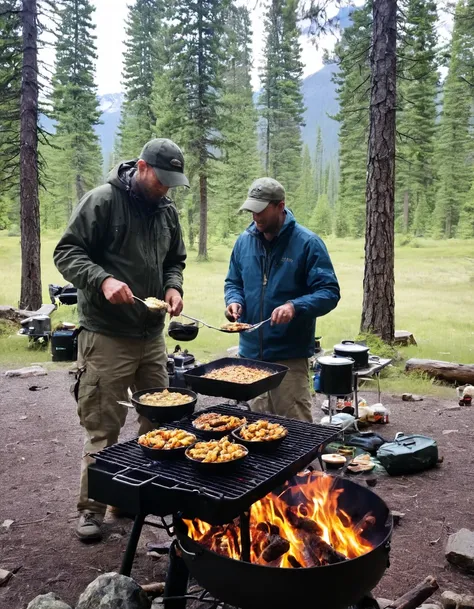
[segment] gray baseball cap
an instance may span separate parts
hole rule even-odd
[[[143,160],[153,168],[158,179],[163,185],[172,188],[178,186],[185,186],[189,188],[189,182],[187,178],[184,174],[184,157],[179,147],[171,140],[164,138],[156,138],[146,143],[141,152],[139,158]]]
[[[272,201],[276,201],[280,202],[285,200],[285,189],[279,182],[272,178],[266,177],[257,179],[253,182],[248,192],[248,198],[240,208],[239,211],[248,211],[256,213],[262,212],[268,205]]]

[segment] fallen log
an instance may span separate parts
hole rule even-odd
[[[430,597],[439,587],[439,586],[436,580],[433,576],[427,576],[424,581],[419,584],[389,605],[386,609],[415,609],[424,603],[424,601]]]
[[[463,364],[434,360],[412,358],[407,361],[405,368],[406,372],[421,371],[425,373],[429,376],[440,380],[454,384],[474,384],[474,364]]]

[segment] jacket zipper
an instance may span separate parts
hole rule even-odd
[[[264,247],[265,251],[264,264],[263,268],[262,285],[261,297],[260,306],[260,321],[263,321],[264,317],[264,302],[265,294],[273,258],[271,255],[270,257]],[[263,326],[259,329],[260,355],[260,360],[263,360],[263,353],[264,349],[263,342],[263,333],[264,329]]]

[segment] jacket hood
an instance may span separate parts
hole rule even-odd
[[[110,171],[107,177],[107,182],[118,188],[122,190],[128,190],[130,185],[130,179],[133,174],[136,164],[138,159],[134,159],[119,163]]]

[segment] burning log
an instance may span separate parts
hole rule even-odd
[[[289,551],[290,547],[290,543],[285,539],[278,535],[270,535],[268,539],[269,543],[262,552],[261,557],[265,562],[269,563],[279,558],[284,554]]]
[[[264,533],[268,535],[279,535],[280,531],[279,527],[276,525],[266,522],[259,522],[256,526],[257,530]]]
[[[308,518],[299,516],[294,510],[295,509],[288,506],[285,511],[285,516],[293,528],[304,531],[304,532],[320,536],[322,534],[322,530],[320,526],[314,521]]]
[[[334,564],[345,561],[347,559],[344,555],[337,551],[320,537],[316,535],[311,535],[307,540],[306,550],[305,554],[309,557],[311,564],[306,566],[322,566],[330,564]]]
[[[293,555],[289,555],[288,557],[288,561],[290,564],[292,568],[302,568],[302,566],[298,561]]]

